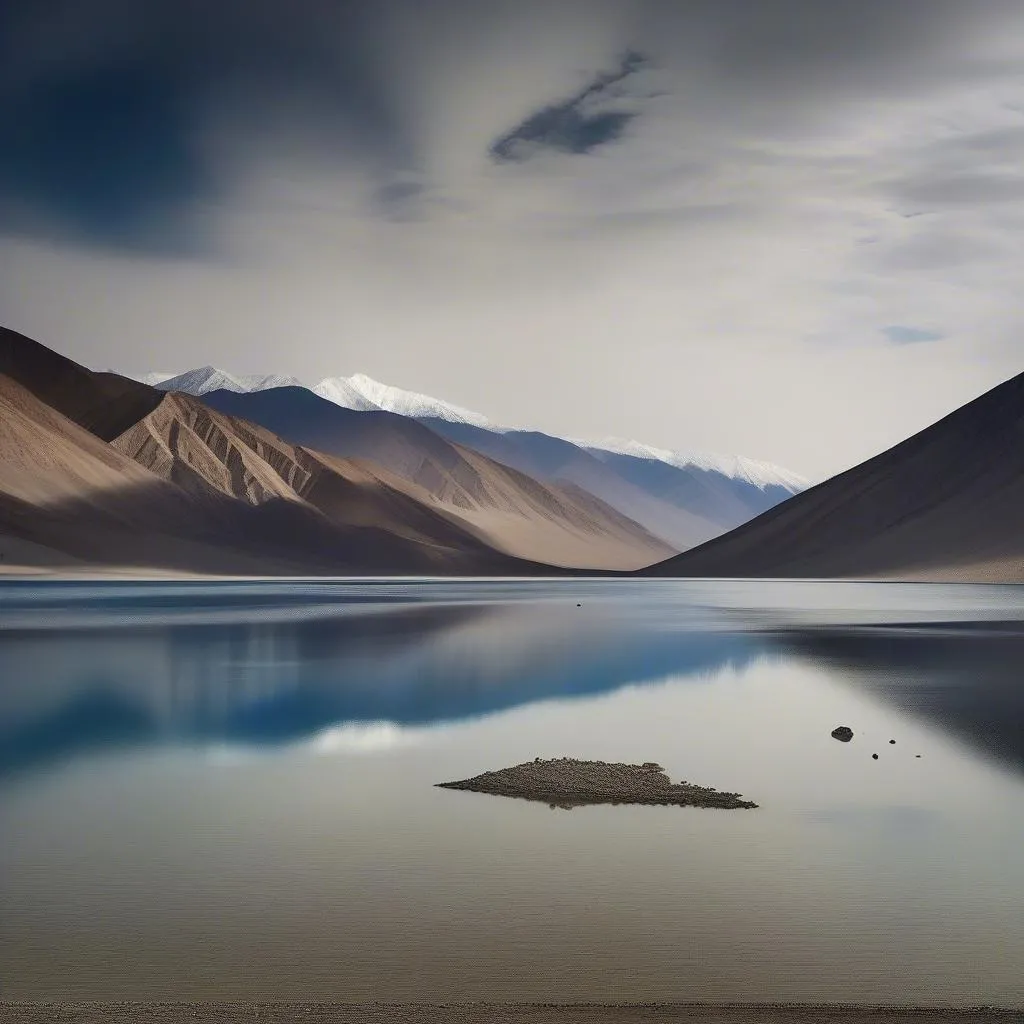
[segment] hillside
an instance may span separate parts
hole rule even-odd
[[[1024,582],[1024,374],[1006,382],[886,452],[787,501],[721,538],[645,570],[643,575],[739,577],[857,577]]]
[[[220,391],[205,394],[202,400],[210,407],[261,424],[283,439],[338,457],[367,460],[393,475],[393,483],[464,525],[494,548],[519,557],[570,567],[606,569],[636,568],[677,551],[609,504],[578,486],[542,483],[527,474],[462,445],[451,442],[413,419],[383,411],[360,412],[340,407],[301,387],[287,387],[248,393]]]

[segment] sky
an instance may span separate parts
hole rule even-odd
[[[0,7],[0,321],[91,367],[138,374],[213,364],[237,373],[284,373],[307,381],[359,372],[481,412],[496,421],[578,437],[620,436],[675,450],[702,449],[772,461],[817,480],[874,455],[1022,369],[1024,234],[1024,5],[1017,0],[757,0],[218,0],[9,0]]]

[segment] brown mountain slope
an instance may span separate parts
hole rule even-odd
[[[240,497],[231,492],[231,479],[213,474],[227,489],[214,488],[191,466],[183,476],[188,487],[179,486],[166,461],[158,474],[48,407],[15,381],[0,375],[0,554],[6,564],[35,550],[66,555],[68,563],[175,568],[208,573],[522,573],[539,569],[502,556],[463,530],[354,465],[342,478],[343,465],[332,469],[311,458],[301,484],[305,489],[339,501],[333,517],[286,487],[282,478],[254,501],[245,496],[259,491],[251,476],[271,484],[274,470],[251,450],[244,468],[228,459]],[[185,435],[180,418],[166,418],[168,434],[179,439]],[[282,459],[281,468],[301,475],[301,466],[287,467]],[[205,466],[224,469],[212,455]],[[196,447],[188,453],[198,463]]]
[[[0,374],[0,554],[4,563],[61,564],[100,562],[111,564],[140,564],[226,571],[254,571],[258,560],[211,546],[225,541],[227,530],[214,508],[200,509],[189,497],[45,404],[15,380]]]
[[[0,372],[19,383],[44,403],[104,440],[112,440],[158,405],[163,395],[157,390],[115,374],[91,371],[17,332],[0,327]]]
[[[153,475],[129,458],[44,403],[21,384],[5,375],[0,375],[0,492],[31,502],[44,503],[72,497],[89,496],[92,501],[102,505],[104,494],[135,485],[155,482]]]
[[[194,493],[211,490],[255,507],[276,499],[316,510],[336,525],[376,528],[443,552],[463,551],[484,558],[494,554],[493,550],[458,524],[407,492],[401,480],[367,464],[339,459],[290,445],[260,426],[210,410],[200,400],[182,393],[167,394],[157,408],[113,442],[112,447],[140,463],[154,474]]]
[[[475,534],[417,500],[366,467],[299,452],[260,428],[239,422],[224,424],[196,401],[194,406],[108,374],[95,374],[11,331],[0,336],[0,361],[13,373],[0,375],[0,558],[5,564],[37,554],[91,564],[148,566],[220,573],[375,573],[514,574],[545,571],[496,552]],[[102,439],[133,409],[145,408],[153,398],[157,404],[119,435],[118,447]]]
[[[387,412],[358,412],[338,407],[301,387],[288,387],[243,394],[219,391],[203,395],[201,402],[226,414],[259,424],[297,445],[345,458],[365,459],[393,474],[391,480],[418,499],[461,521],[495,548],[517,556],[565,566],[612,569],[635,568],[672,553],[674,549],[608,503],[574,485],[542,483],[527,474],[441,436],[416,421]]]
[[[728,534],[677,557],[644,570],[643,575],[755,577],[872,577],[956,580],[1024,581],[1024,374],[1006,382],[890,450],[787,501]]]

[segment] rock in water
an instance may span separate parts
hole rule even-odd
[[[729,809],[757,808],[758,804],[741,799],[740,794],[719,792],[713,788],[699,786],[686,782],[673,785],[658,763],[650,762],[638,765],[561,758],[552,760],[536,760],[496,771],[486,772],[471,779],[437,784],[441,788],[471,791],[538,801],[564,809],[593,804],[631,804],[688,806]]]
[[[832,737],[842,742],[849,742],[854,736],[852,729],[846,726],[839,726],[830,733]]]

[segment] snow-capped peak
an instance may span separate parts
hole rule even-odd
[[[702,452],[683,453],[647,445],[635,441],[612,437],[596,440],[571,439],[573,443],[599,457],[602,452],[658,461],[683,469],[693,468],[720,473],[732,479],[744,481],[762,489],[771,486],[781,487],[795,494],[808,488],[809,481],[797,474],[773,464],[741,457]]]
[[[373,410],[386,411],[412,418],[436,418],[455,423],[464,423],[488,429],[496,429],[492,423],[481,415],[455,405],[418,393],[387,385],[360,373],[349,377],[326,378],[312,389],[318,395],[338,405],[359,411]]]
[[[226,390],[234,392],[250,392],[266,390],[279,387],[302,386],[296,378],[279,375],[257,375],[237,376],[212,366],[205,366],[174,375],[159,373],[147,374],[142,381],[164,391],[177,391],[199,396],[218,390]]]
[[[311,389],[317,395],[339,406],[356,411],[385,411],[416,419],[432,418],[475,426],[498,433],[508,432],[510,428],[498,426],[482,415],[439,399],[382,383],[362,373],[347,377],[326,378]],[[656,447],[617,437],[607,437],[599,440],[565,439],[599,458],[609,455],[622,455],[662,462],[681,469],[694,468],[717,473],[761,488],[780,487],[795,494],[810,486],[809,481],[797,474],[773,464],[740,457],[698,452],[685,453]],[[146,383],[165,391],[181,391],[198,396],[217,390],[251,392],[289,386],[304,386],[296,378],[277,375],[259,375],[237,376],[210,365],[178,374],[152,373],[140,378]]]

